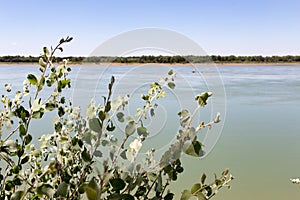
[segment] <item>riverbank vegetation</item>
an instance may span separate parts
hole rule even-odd
[[[53,57],[53,63],[61,62],[65,59],[67,59],[72,63],[78,64],[85,63],[138,63],[158,63],[173,64],[180,63],[178,64],[195,63],[209,63],[211,62],[224,64],[229,63],[245,64],[252,63],[258,63],[262,64],[269,63],[300,63],[300,56],[294,56],[290,55],[282,56],[236,56],[232,55],[228,56],[213,55],[209,56],[196,56],[192,55],[184,56],[162,56],[145,55],[141,56],[121,57],[99,56],[95,56],[85,57],[81,56],[75,57],[76,56],[61,57]],[[40,57],[36,56],[0,56],[0,63],[37,63]]]

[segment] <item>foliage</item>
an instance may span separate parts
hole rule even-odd
[[[215,55],[207,56],[200,56],[188,55],[183,57],[178,55],[174,56],[166,56],[158,55],[160,56],[146,55],[141,56],[121,57],[98,56],[84,57],[81,56],[77,57],[72,56],[66,57],[52,57],[53,62],[61,62],[65,59],[68,59],[70,62],[75,63],[89,62],[94,63],[109,63],[113,62],[118,63],[171,63],[209,63],[213,62],[218,63],[285,63],[300,62],[300,56],[293,56],[289,55],[285,56],[259,56],[261,55],[253,56],[236,56],[232,55],[226,56]],[[21,56],[0,56],[0,62],[14,63],[17,62],[23,63],[26,62],[30,63],[34,62],[38,62],[39,57],[27,56],[29,57]]]
[[[201,157],[204,153],[201,142],[197,140],[197,133],[204,128],[209,127],[220,121],[219,114],[214,121],[207,123],[202,122],[196,127],[191,126],[193,119],[198,110],[207,104],[211,93],[205,92],[194,98],[198,103],[197,109],[192,113],[184,109],[178,113],[181,127],[177,136],[177,140],[163,155],[159,162],[154,159],[155,149],[150,149],[142,160],[138,159],[139,151],[149,135],[148,128],[142,124],[145,118],[155,117],[156,102],[166,96],[165,87],[175,89],[175,73],[171,70],[166,77],[152,83],[147,93],[141,95],[144,106],[138,109],[135,116],[126,116],[123,109],[130,101],[129,95],[112,99],[114,80],[113,76],[108,85],[108,94],[98,106],[93,99],[87,108],[86,116],[82,115],[79,107],[73,106],[71,102],[63,95],[63,91],[71,87],[71,81],[67,76],[71,70],[65,59],[62,65],[57,66],[53,65],[53,55],[58,50],[63,51],[62,44],[72,41],[71,37],[61,39],[58,45],[50,50],[44,46],[39,62],[40,75],[29,74],[23,84],[23,90],[16,92],[12,99],[12,91],[10,83],[5,85],[7,93],[2,95],[1,101],[3,105],[0,115],[0,156],[1,160],[0,191],[0,199],[82,199],[85,195],[89,200],[104,199],[173,199],[174,194],[167,188],[171,182],[177,180],[177,176],[184,170],[180,160],[182,153],[197,157]],[[201,199],[209,199],[216,194],[221,187],[227,186],[232,177],[226,169],[220,178],[216,178],[210,185],[205,183],[206,174],[201,177],[201,183],[196,183],[191,190],[183,191],[181,199],[188,199],[193,195]],[[38,145],[33,143],[34,135],[30,127],[33,120],[41,120],[46,112],[55,112],[56,117],[53,121],[53,132],[40,136]],[[124,129],[121,134],[117,132],[114,119],[124,124]]]

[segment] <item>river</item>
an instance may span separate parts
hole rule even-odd
[[[209,104],[196,118],[207,121],[220,111],[222,123],[215,126],[216,134],[207,146],[208,150],[207,156],[201,159],[190,158],[186,156],[183,158],[185,171],[172,187],[179,194],[181,190],[191,187],[194,182],[199,181],[201,175],[204,171],[208,177],[213,177],[213,173],[220,174],[226,167],[237,178],[231,182],[232,190],[223,189],[214,199],[219,200],[248,200],[252,199],[261,200],[270,199],[274,200],[289,199],[298,199],[300,195],[300,189],[290,182],[290,178],[300,176],[300,121],[299,117],[300,109],[300,66],[219,66],[212,71],[210,67],[168,66],[150,66],[112,66],[108,68],[92,66],[75,66],[70,75],[75,81],[72,88],[67,95],[71,96],[75,104],[84,107],[88,102],[89,98],[101,99],[101,96],[106,94],[107,83],[111,75],[116,76],[115,96],[130,93],[132,97],[132,102],[126,111],[133,115],[136,107],[141,106],[140,93],[147,92],[149,83],[156,80],[160,76],[165,76],[167,71],[172,68],[177,74],[175,91],[167,89],[169,96],[158,103],[157,119],[146,121],[146,125],[152,126],[151,131],[150,143],[142,148],[154,147],[162,151],[174,139],[178,125],[178,118],[176,114],[183,108],[193,109],[196,104],[193,99],[196,94],[212,89],[213,97]],[[11,83],[13,89],[20,89],[27,73],[38,73],[38,68],[31,66],[9,66],[0,66],[0,84]],[[38,134],[47,132],[47,129],[51,130],[51,126],[41,126],[35,122],[32,131]],[[211,133],[203,131],[203,135]],[[4,91],[2,86],[0,93]]]

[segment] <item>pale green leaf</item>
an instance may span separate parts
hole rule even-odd
[[[63,182],[59,184],[56,192],[57,195],[62,197],[66,197],[68,193],[69,185],[67,183]]]
[[[24,193],[25,192],[20,190],[15,192],[14,192],[10,198],[12,200],[20,200]]]
[[[182,193],[180,200],[189,200],[192,196],[192,194],[190,190],[184,190]]]
[[[175,87],[175,83],[173,82],[169,82],[168,84],[169,88],[174,89]]]
[[[204,195],[203,193],[199,193],[198,195],[197,193],[197,199],[200,200],[207,200],[207,199]]]
[[[100,120],[97,118],[93,118],[89,120],[89,126],[91,130],[97,132],[97,133],[101,133],[101,128],[102,130]]]
[[[87,197],[88,199],[89,200],[98,200],[97,197],[97,190],[94,189],[88,186],[87,185],[84,189]]]
[[[88,200],[98,200],[98,194],[100,191],[99,192],[99,187],[94,178],[89,182],[89,184],[84,187],[84,190],[86,193]]]
[[[41,186],[37,188],[37,193],[42,195],[46,195],[49,199],[50,198],[55,194],[55,190],[53,188],[50,184],[42,184]]]
[[[191,189],[191,193],[195,196],[199,195],[197,194],[202,192],[200,192],[201,186],[201,184],[199,183],[197,183],[193,185]]]
[[[123,122],[126,120],[124,118],[124,114],[122,112],[118,112],[116,115],[119,122]]]
[[[126,126],[125,129],[125,134],[128,136],[132,135],[136,130],[136,126],[135,121],[129,121]]]

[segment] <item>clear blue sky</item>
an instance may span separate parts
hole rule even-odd
[[[53,0],[30,0],[26,1],[6,0],[0,0],[0,22],[1,26],[0,49],[0,55],[38,55],[42,46],[54,44],[63,36],[72,36],[76,39],[65,48],[66,55],[87,55],[100,44],[111,37],[123,32],[138,28],[149,27],[165,28],[177,31],[191,38],[210,54],[228,55],[232,54],[239,55],[300,55],[300,0],[190,0],[186,1],[170,0],[127,0],[108,0],[104,1],[90,0],[83,1]]]

